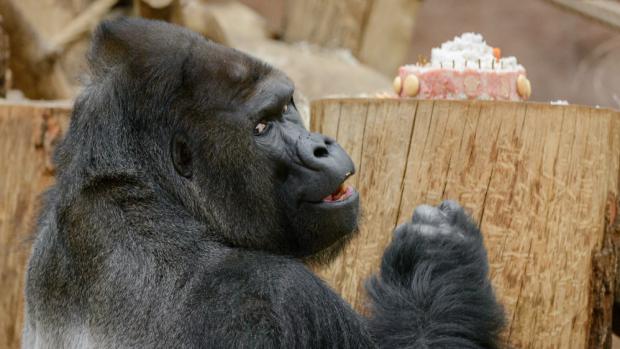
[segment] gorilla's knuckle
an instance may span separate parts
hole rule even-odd
[[[439,205],[439,209],[447,213],[454,213],[463,210],[463,208],[456,201],[450,200],[445,200]]]
[[[437,226],[430,225],[424,224],[414,224],[413,226],[413,230],[418,234],[422,236],[431,237],[439,235],[441,231],[440,230]]]
[[[435,224],[440,224],[445,218],[444,214],[436,207],[428,205],[420,205],[414,209],[414,212],[412,218],[412,223]]]

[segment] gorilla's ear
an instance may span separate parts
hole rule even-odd
[[[187,178],[191,178],[192,174],[192,151],[185,134],[181,133],[177,133],[172,137],[171,148],[171,157],[175,170],[182,176]]]

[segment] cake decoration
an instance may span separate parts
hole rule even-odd
[[[520,101],[530,99],[532,89],[524,67],[520,65],[515,57],[501,57],[501,49],[492,47],[486,44],[481,34],[465,33],[453,40],[443,43],[440,47],[432,49],[430,62],[422,57],[416,65],[407,65],[400,67],[399,72],[393,83],[395,93],[402,97],[413,97],[423,99],[467,99]]]

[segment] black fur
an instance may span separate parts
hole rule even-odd
[[[279,71],[239,52],[212,43],[186,30],[165,23],[123,19],[98,26],[89,55],[93,79],[76,102],[69,131],[56,151],[57,183],[47,194],[28,268],[23,346],[29,348],[106,347],[213,348],[227,347],[334,348],[404,347],[429,348],[497,347],[503,318],[487,277],[487,263],[480,233],[457,204],[446,203],[440,208],[421,207],[413,222],[399,228],[384,257],[381,273],[368,283],[374,311],[369,320],[355,313],[352,308],[307,269],[300,260],[333,253],[348,240],[357,227],[359,204],[356,192],[337,204],[321,202],[354,170],[350,159],[332,139],[305,131],[292,101],[293,84]]]
[[[373,316],[370,320],[369,327],[374,338],[385,348],[499,348],[497,336],[504,323],[503,312],[496,302],[488,276],[487,258],[480,232],[460,206],[452,201],[444,201],[439,207],[421,206],[416,209],[412,221],[397,228],[392,241],[384,254],[379,277],[375,276],[368,282],[368,290],[373,303]]]

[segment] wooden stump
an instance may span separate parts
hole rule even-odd
[[[311,126],[313,130],[335,137],[354,159],[358,173],[349,180],[360,192],[364,215],[360,234],[336,261],[317,271],[359,311],[365,311],[364,280],[378,269],[379,261],[396,225],[409,219],[415,206],[425,203],[437,204],[443,199],[456,199],[467,209],[480,224],[488,251],[493,283],[499,298],[505,307],[509,323],[504,335],[506,341],[518,348],[599,348],[609,343],[616,258],[611,227],[616,217],[619,187],[620,137],[620,112],[577,106],[556,106],[528,103],[395,100],[389,99],[332,99],[313,102]]]
[[[30,243],[29,238],[35,223],[35,215],[38,210],[40,194],[53,182],[53,171],[50,160],[51,151],[68,124],[70,109],[70,103],[44,103],[10,104],[0,101],[0,321],[0,348],[15,349],[19,348],[23,318],[23,291],[26,262],[30,252]]]
[[[608,340],[616,256],[612,241],[612,224],[616,218],[619,188],[620,158],[620,112],[576,106],[567,107],[517,103],[423,101],[375,99],[320,100],[313,104],[312,128],[336,138],[352,156],[358,172],[351,180],[361,193],[365,215],[360,234],[334,263],[317,271],[358,309],[364,311],[363,282],[369,273],[376,271],[380,257],[396,224],[408,219],[414,206],[423,203],[437,203],[444,198],[456,199],[469,209],[481,224],[491,264],[491,277],[499,297],[506,309],[510,324],[505,333],[506,340],[518,348],[560,347],[565,348],[601,347]],[[15,105],[0,101],[0,270],[0,348],[18,348],[23,318],[23,289],[25,266],[29,251],[28,235],[32,232],[39,194],[52,183],[51,150],[68,124],[70,104],[31,104]]]

